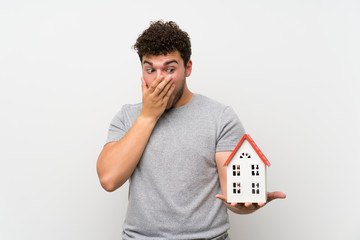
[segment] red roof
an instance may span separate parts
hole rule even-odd
[[[237,151],[238,149],[242,144],[245,139],[249,140],[248,141],[251,145],[260,158],[266,166],[270,166],[270,162],[268,160],[258,147],[251,137],[247,134],[244,134],[244,135],[235,148],[227,160],[224,165],[227,166],[228,164],[231,160]]]

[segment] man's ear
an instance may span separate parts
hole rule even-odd
[[[186,73],[186,77],[189,77],[191,75],[192,69],[192,62],[193,61],[189,60],[186,66],[186,70],[185,68]]]

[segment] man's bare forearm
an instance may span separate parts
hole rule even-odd
[[[136,167],[143,153],[152,132],[158,120],[165,110],[168,101],[175,88],[171,75],[164,79],[164,78],[160,76],[147,87],[146,81],[142,78],[142,94],[143,98],[142,109],[140,115],[128,132],[120,141],[106,144],[99,156],[97,164],[97,170],[101,184],[106,191],[113,191],[120,187],[129,179]]]
[[[137,165],[141,157],[149,139],[152,131],[156,123],[156,120],[144,117],[140,115],[128,132],[120,141],[106,144],[99,156],[97,164],[97,170],[101,184],[106,191],[113,191],[120,187],[129,179]]]

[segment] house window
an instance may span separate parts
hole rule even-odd
[[[233,170],[232,168],[233,172],[233,176],[240,176],[240,165],[233,165]]]
[[[240,156],[240,158],[251,158],[251,155],[248,153],[241,153]]]
[[[258,164],[255,164],[251,165],[252,176],[259,176],[259,165]]]
[[[240,194],[241,192],[241,186],[240,182],[234,182],[233,185],[233,194]]]
[[[260,194],[259,183],[252,183],[252,194]]]

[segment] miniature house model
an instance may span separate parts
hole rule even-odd
[[[270,163],[252,139],[247,133],[242,138],[225,163],[227,170],[227,202],[237,202],[241,203],[250,202],[266,202],[267,199],[266,194],[266,166],[270,166]]]

